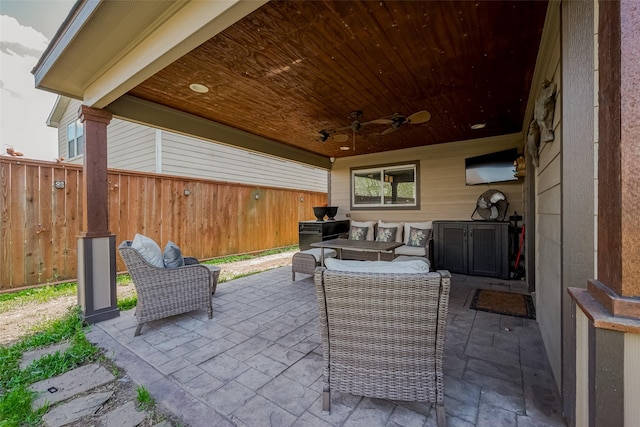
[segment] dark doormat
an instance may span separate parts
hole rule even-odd
[[[481,289],[476,289],[470,305],[471,309],[488,312],[525,318],[531,319],[535,319],[535,308],[531,296],[519,294]]]

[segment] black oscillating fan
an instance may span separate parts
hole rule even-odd
[[[476,206],[471,216],[471,220],[480,220],[473,217],[477,213],[483,220],[494,221],[504,221],[508,207],[508,203],[505,195],[500,190],[490,189],[481,194],[477,201]]]

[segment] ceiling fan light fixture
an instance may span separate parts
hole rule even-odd
[[[350,147],[346,146],[342,146],[341,145],[340,150],[345,151],[351,150],[350,149]]]
[[[189,85],[189,88],[193,91],[197,93],[205,93],[209,92],[209,88],[206,86],[202,84],[197,83],[193,83]]]
[[[470,126],[471,129],[473,130],[477,130],[482,129],[486,127],[486,123],[478,123]]]

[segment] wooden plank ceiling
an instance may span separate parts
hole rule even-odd
[[[272,1],[192,51],[130,91],[131,95],[329,157],[338,157],[521,132],[547,6],[545,1],[325,1]],[[406,116],[426,109],[432,118],[423,124],[404,124],[396,131],[380,136],[389,125],[375,124],[363,125],[355,135],[355,152],[351,123],[353,110],[362,110],[360,122],[389,117],[395,113]],[[318,140],[320,130],[336,131],[333,135],[346,135],[323,142]],[[209,87],[208,93],[195,93],[189,87],[193,82]],[[472,130],[470,126],[477,123],[487,123],[484,129]]]

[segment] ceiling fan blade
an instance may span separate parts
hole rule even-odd
[[[391,127],[381,132],[379,135],[386,135],[395,131],[399,129],[399,127]]]
[[[412,124],[417,124],[424,123],[430,120],[431,116],[431,115],[428,111],[424,110],[411,114],[411,115],[407,117],[406,122]]]
[[[390,119],[386,119],[382,118],[384,119],[379,119],[368,121],[369,122],[362,123],[362,125],[377,124],[384,125],[388,125],[392,124],[392,120]]]
[[[340,143],[347,141],[348,137],[348,135],[346,134],[339,134],[337,135],[332,135],[330,138],[332,141]]]

